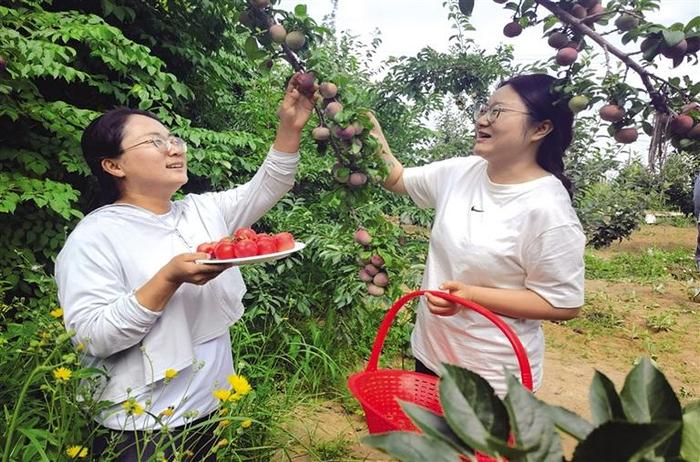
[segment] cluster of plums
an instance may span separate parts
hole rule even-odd
[[[389,278],[385,267],[385,263],[383,259],[380,255],[374,254],[368,259],[357,259],[361,267],[358,272],[359,279],[366,283],[368,294],[374,296],[381,296],[385,293],[385,288],[389,283]],[[354,234],[354,241],[366,248],[369,248],[372,240],[371,236],[367,230],[360,228]]]

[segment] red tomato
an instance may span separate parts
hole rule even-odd
[[[214,251],[214,255],[216,259],[228,259],[235,258],[234,243],[229,241],[223,240],[216,244]]]
[[[258,240],[266,238],[270,238],[273,236],[271,236],[267,233],[257,233],[254,240],[257,242]]]
[[[256,234],[254,230],[250,228],[240,228],[236,230],[235,231],[233,235],[233,236],[236,241],[239,241],[245,239],[255,240]]]
[[[277,251],[282,251],[292,249],[294,246],[294,238],[292,234],[288,232],[282,232],[281,233],[277,233],[274,237],[277,247]]]
[[[258,251],[258,255],[268,254],[277,252],[277,246],[273,237],[269,236],[261,237],[258,234],[258,238],[256,242]]]
[[[214,253],[216,244],[215,242],[207,242],[201,244],[196,248],[196,252],[201,252],[206,253],[210,255],[210,257],[214,257]]]
[[[234,243],[234,253],[236,258],[241,258],[255,256],[258,254],[257,244],[253,240],[249,239],[243,239]]]

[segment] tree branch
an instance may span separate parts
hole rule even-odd
[[[586,25],[584,21],[599,17],[602,15],[596,15],[581,19],[576,18],[561,8],[551,0],[535,0],[535,2],[548,10],[563,22],[567,23],[575,30],[581,34],[589,37],[610,53],[615,56],[627,66],[638,74],[643,84],[651,98],[651,103],[657,111],[668,114],[670,111],[666,99],[654,86],[651,79],[656,77],[631,58],[624,52],[614,46],[601,35]]]

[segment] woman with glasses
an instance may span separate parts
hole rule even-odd
[[[575,317],[583,303],[584,268],[583,255],[585,239],[581,226],[571,204],[571,183],[564,173],[563,156],[572,139],[573,113],[550,89],[555,78],[543,74],[520,75],[503,82],[491,96],[487,104],[476,111],[474,155],[435,162],[421,167],[403,168],[393,155],[376,121],[374,133],[380,140],[390,172],[384,186],[395,193],[409,195],[419,207],[432,208],[436,210],[422,285],[422,289],[443,290],[479,304],[502,316],[518,335],[529,355],[536,390],[542,382],[544,343],[541,320],[565,320]],[[412,347],[418,372],[440,374],[440,363],[451,363],[470,369],[488,380],[500,396],[507,391],[504,367],[519,377],[517,360],[508,341],[496,327],[480,315],[428,294],[420,303],[412,339]]]
[[[67,240],[56,261],[56,279],[67,330],[75,332],[74,342],[82,346],[88,365],[105,369],[108,374],[95,398],[113,403],[95,419],[110,431],[95,443],[95,453],[102,453],[111,440],[122,461],[149,460],[159,442],[169,461],[172,456],[171,437],[186,425],[201,427],[201,421],[217,410],[219,402],[212,392],[231,388],[229,378],[235,375],[228,328],[242,316],[245,285],[237,267],[196,264],[195,260],[209,257],[195,250],[200,243],[217,240],[240,227],[249,227],[259,219],[292,187],[297,166],[301,130],[309,118],[314,102],[296,89],[297,76],[293,76],[277,114],[280,120],[274,144],[256,174],[246,183],[227,191],[186,195],[181,201],[172,197],[187,181],[187,146],[183,140],[173,135],[153,114],[121,107],[95,118],[83,132],[81,144],[86,161],[99,182],[104,204],[81,220]],[[184,445],[176,438],[177,451],[188,451],[193,460],[214,460],[209,448],[216,442],[210,428],[189,433],[202,437],[195,441],[188,437]],[[151,432],[167,425],[169,432]]]

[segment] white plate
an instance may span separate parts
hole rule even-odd
[[[284,251],[242,258],[224,259],[217,260],[215,259],[201,259],[194,261],[199,264],[232,264],[236,266],[260,263],[272,261],[280,259],[301,250],[305,247],[304,243],[295,241],[294,247]]]

